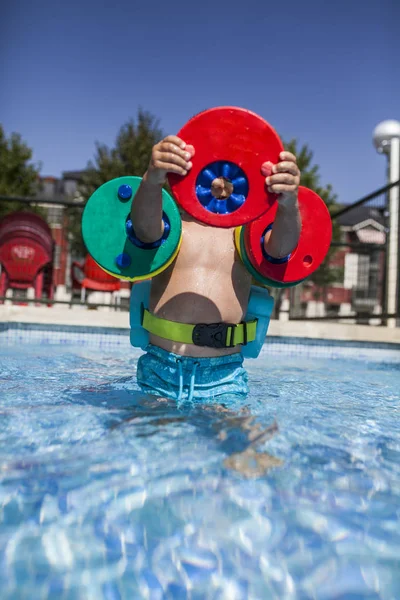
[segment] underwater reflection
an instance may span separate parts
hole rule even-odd
[[[282,466],[283,462],[279,459],[259,450],[265,443],[277,434],[279,430],[276,421],[266,427],[252,415],[246,406],[235,411],[223,403],[208,404],[188,403],[178,406],[174,400],[144,394],[140,392],[119,389],[116,397],[111,386],[99,388],[94,388],[95,396],[90,393],[90,400],[86,395],[86,401],[95,402],[107,407],[113,412],[108,426],[111,431],[123,428],[134,429],[135,437],[150,437],[159,434],[163,428],[186,423],[195,427],[197,432],[216,441],[219,449],[228,456],[222,461],[225,467],[249,478],[263,476],[270,468]],[[112,397],[116,402],[112,403]]]

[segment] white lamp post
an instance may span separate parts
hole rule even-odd
[[[397,306],[398,282],[400,275],[398,259],[399,247],[399,186],[393,186],[389,192],[390,225],[387,263],[387,310],[389,314],[393,314],[397,312]],[[379,153],[383,153],[388,156],[389,168],[389,183],[397,182],[400,178],[400,122],[393,120],[386,120],[378,124],[374,130],[373,135],[373,141],[376,148]],[[391,328],[396,327],[396,318],[389,318],[386,325]]]

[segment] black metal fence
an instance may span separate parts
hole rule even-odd
[[[324,320],[385,325],[387,318],[397,316],[387,314],[387,255],[389,224],[388,200],[390,189],[398,183],[384,187],[354,203],[342,208],[332,216],[334,237],[327,259],[310,279],[289,290],[271,290],[275,298],[274,317],[295,320]],[[118,310],[129,309],[130,285],[113,279],[116,288],[111,285],[100,285],[98,289],[91,289],[87,282],[92,274],[80,238],[79,225],[83,206],[82,202],[63,197],[54,199],[44,198],[12,198],[0,196],[0,250],[2,245],[1,231],[2,215],[11,211],[34,211],[47,221],[54,242],[49,264],[43,269],[43,280],[36,290],[26,277],[22,284],[11,280],[0,257],[0,303],[79,305],[91,308],[102,307]],[[23,270],[31,251],[24,241],[14,247],[14,258]],[[41,294],[36,293],[40,287]]]
[[[387,286],[388,270],[387,255],[389,228],[389,192],[395,186],[399,186],[399,182],[384,187],[352,204],[346,206],[332,215],[334,230],[334,236],[328,256],[319,270],[307,281],[292,289],[289,295],[290,299],[289,318],[293,320],[325,320],[376,325],[385,325],[388,318],[398,317],[398,313],[388,315],[387,306]]]

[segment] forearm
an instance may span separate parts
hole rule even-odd
[[[151,183],[147,180],[147,172],[143,178],[139,188],[134,198],[131,210],[131,217],[133,228],[137,237],[144,243],[151,243],[160,239],[163,233],[162,210],[162,185]]]
[[[296,247],[300,238],[301,226],[301,218],[297,198],[285,204],[284,200],[278,207],[272,230],[265,236],[264,247],[267,254],[275,258],[282,258],[290,254]]]

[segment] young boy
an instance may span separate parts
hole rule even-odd
[[[182,216],[182,246],[174,263],[152,281],[149,311],[162,319],[195,325],[199,323],[241,323],[246,314],[252,278],[244,266],[235,248],[234,229],[212,227],[197,221],[183,211]],[[240,346],[219,348],[178,343],[151,335],[147,353],[139,359],[137,373],[138,382],[143,391],[171,399],[217,399],[221,401],[224,396],[243,397],[247,394],[247,375],[244,369]],[[175,136],[168,136],[153,147],[150,163],[132,204],[131,217],[136,236],[144,243],[151,243],[161,238],[163,232],[162,211],[162,187],[169,172],[185,176],[192,167],[191,160],[196,150]],[[264,163],[262,170],[269,191],[278,194],[278,207],[272,231],[265,237],[265,250],[271,257],[281,258],[293,251],[299,240],[301,224],[297,198],[300,175],[295,156],[288,152],[281,152],[279,164]],[[219,199],[231,194],[231,182],[219,177],[212,183],[212,194]]]

